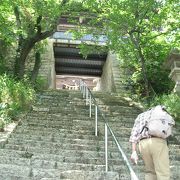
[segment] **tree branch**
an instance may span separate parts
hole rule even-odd
[[[21,26],[21,22],[20,17],[19,10],[18,6],[15,6],[14,8],[14,12],[16,19],[17,26],[20,30]]]
[[[138,33],[138,37],[134,37],[134,36],[131,32],[130,37],[130,38],[135,47],[135,49],[136,49],[141,63],[143,78],[145,84],[146,96],[149,97],[149,82],[147,76],[145,63],[145,59],[143,54],[142,51],[141,47],[139,43],[139,35]]]
[[[42,29],[41,26],[42,15],[41,15],[37,17],[36,21],[36,25],[35,26],[37,29],[37,34],[40,34]]]
[[[162,36],[160,35],[165,35],[173,31],[178,29],[179,28],[174,28],[170,30],[165,32],[162,32],[158,34],[147,39],[147,41],[148,41],[157,37]]]

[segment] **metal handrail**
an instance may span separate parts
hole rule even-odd
[[[92,105],[94,102],[95,108],[95,136],[99,135],[98,134],[98,125],[97,112],[99,111],[104,121],[105,127],[105,167],[106,173],[108,170],[108,145],[107,145],[108,140],[108,136],[107,129],[110,132],[116,145],[124,160],[130,172],[131,178],[131,180],[139,180],[133,169],[130,164],[126,155],[122,149],[121,146],[118,141],[116,137],[108,123],[106,119],[104,114],[99,107],[98,104],[91,91],[87,86],[86,83],[81,80],[80,81],[80,86],[79,84],[80,90],[83,94],[83,98],[87,99],[86,100],[86,104],[87,106],[89,101],[89,117],[93,116],[92,115]]]

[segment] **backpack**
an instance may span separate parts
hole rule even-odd
[[[171,135],[172,135],[172,127],[175,123],[174,119],[167,113],[163,107],[164,106],[158,105],[150,110],[150,116],[146,123],[145,127],[147,128],[148,132],[148,134],[153,136],[158,137],[165,139]]]

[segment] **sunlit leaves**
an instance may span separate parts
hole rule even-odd
[[[35,92],[30,86],[30,85],[26,80],[17,82],[11,77],[5,74],[6,75],[0,75],[0,120],[5,123],[10,123],[8,122],[12,120],[11,119],[16,117],[19,112],[20,111],[24,110],[29,107],[29,106],[35,98]]]
[[[166,0],[167,1],[159,0],[133,0],[103,0],[99,1],[95,0],[85,0],[86,5],[94,12],[96,12],[99,19],[98,20],[103,22],[103,31],[107,36],[109,41],[108,44],[109,48],[119,54],[120,57],[124,59],[125,65],[134,70],[134,74],[132,71],[132,79],[138,91],[142,94],[144,87],[144,83],[142,83],[143,78],[142,73],[142,68],[140,64],[140,60],[143,56],[145,63],[145,71],[150,84],[151,83],[156,93],[160,93],[167,92],[172,89],[170,81],[168,78],[168,72],[162,68],[163,62],[166,58],[171,48],[177,46],[179,41],[178,28],[179,24],[178,11],[178,1]]]

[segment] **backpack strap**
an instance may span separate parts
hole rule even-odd
[[[151,117],[152,111],[153,108],[151,108],[146,112],[150,111],[149,117],[146,122],[141,131],[140,133],[141,135],[145,128],[147,131],[149,130],[147,126],[148,123]]]
[[[145,129],[147,129],[148,132],[147,121],[146,123],[143,127],[140,133],[141,135],[144,130]]]

